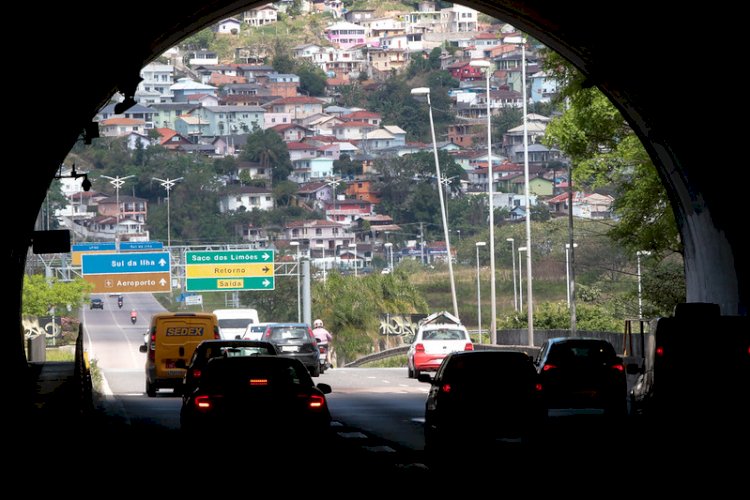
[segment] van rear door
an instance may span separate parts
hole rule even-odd
[[[214,323],[209,317],[187,316],[176,316],[161,317],[156,327],[156,362],[157,378],[179,378],[185,375],[185,368],[196,347],[201,341],[215,338]]]

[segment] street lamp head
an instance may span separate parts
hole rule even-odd
[[[388,242],[384,244],[384,246],[389,248],[393,246],[394,245],[390,242]]]
[[[515,241],[514,238],[506,238],[506,241],[510,242],[514,242]]]
[[[429,95],[430,93],[430,88],[428,87],[417,87],[419,88],[415,88],[411,89],[411,94],[414,95]]]
[[[518,250],[520,252],[526,251],[527,249],[527,247],[523,246],[521,247],[519,247]]]
[[[566,243],[565,246],[566,249],[570,249],[570,244],[568,243]],[[575,243],[573,244],[573,248],[577,248],[579,244]]]
[[[651,251],[641,250],[642,251],[637,251],[637,256],[647,256],[651,255]]]
[[[509,37],[505,37],[503,40],[505,43],[510,44],[522,45],[526,43],[526,39],[524,37],[518,36],[513,36]]]
[[[474,60],[470,61],[470,66],[475,67],[480,67],[489,68],[491,64],[489,63],[491,62],[481,59],[476,59],[478,60]]]
[[[486,246],[487,243],[483,241],[477,241],[475,244],[477,247]]]

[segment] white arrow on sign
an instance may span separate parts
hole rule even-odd
[[[160,258],[159,265],[163,267],[164,266],[165,266],[167,262],[162,258],[161,260]]]
[[[262,257],[264,260],[268,260],[270,257],[271,256],[267,253],[264,253],[262,256]]]
[[[265,279],[262,283],[265,287],[267,287],[272,283],[269,280]]]
[[[160,281],[160,284],[161,286],[165,286],[167,282],[166,281],[166,280],[162,278]]]

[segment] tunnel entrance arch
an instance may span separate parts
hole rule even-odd
[[[701,125],[708,126],[725,121],[719,105],[700,108],[700,124],[696,124],[693,89],[681,79],[695,67],[695,61],[711,52],[694,44],[694,26],[727,25],[722,13],[703,10],[661,12],[653,9],[653,3],[640,0],[610,7],[612,16],[592,24],[591,18],[596,12],[580,12],[569,5],[538,0],[467,0],[460,3],[512,24],[567,58],[620,109],[649,151],[671,198],[685,248],[685,268],[688,302],[718,302],[723,314],[747,314],[748,291],[747,254],[740,209],[749,176],[746,170],[730,169],[731,179],[718,175],[715,166],[731,167],[735,161],[728,151],[717,151],[707,145]],[[16,333],[22,329],[20,317],[24,267],[36,215],[57,169],[94,114],[117,89],[135,85],[140,68],[186,36],[247,7],[264,3],[255,1],[187,0],[177,9],[167,4],[98,5],[96,11],[71,20],[63,5],[51,7],[37,26],[54,45],[55,57],[48,57],[44,65],[44,78],[36,78],[26,86],[29,95],[49,97],[45,99],[31,99],[16,125],[23,133],[15,147],[35,154],[36,171],[31,176],[22,168],[10,167],[9,185],[25,187],[8,230],[13,237],[4,248],[8,286],[11,290],[9,308],[15,315]],[[6,351],[10,372],[25,368],[22,338],[19,334]],[[44,135],[45,148],[38,148],[38,117],[51,113],[62,118],[53,134]]]

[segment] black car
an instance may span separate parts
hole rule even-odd
[[[90,303],[90,308],[91,310],[96,309],[104,309],[104,303],[102,299],[100,298],[91,298]]]
[[[326,384],[315,385],[307,370],[299,360],[282,356],[247,356],[210,359],[203,370],[196,389],[183,400],[180,416],[183,431],[204,431],[215,437],[217,429],[233,430],[262,429],[263,433],[255,435],[254,439],[273,442],[298,442],[315,443],[309,439],[330,434],[331,417],[325,395],[331,392],[331,387]]]
[[[320,376],[320,363],[319,358],[320,354],[316,340],[310,327],[307,323],[293,323],[269,323],[266,328],[260,340],[269,342],[275,345],[278,350],[280,355],[293,358],[300,360],[314,378]]]
[[[210,360],[214,358],[221,357],[253,356],[264,355],[277,355],[278,352],[274,345],[268,342],[244,340],[224,340],[216,339],[214,340],[206,340],[198,344],[188,364],[183,383],[182,398],[187,398],[197,385],[202,375],[203,370]]]
[[[419,375],[418,380],[431,383],[425,407],[425,450],[438,451],[452,448],[458,445],[480,445],[496,443],[519,443],[527,441],[535,434],[547,415],[541,403],[537,373],[531,357],[520,351],[504,350],[455,351],[445,357],[433,378],[425,373]]]
[[[548,409],[572,409],[591,408],[604,410],[607,415],[620,416],[627,414],[627,386],[625,368],[622,360],[608,341],[594,338],[575,338],[560,337],[548,339],[542,346],[536,365],[545,405]]]

